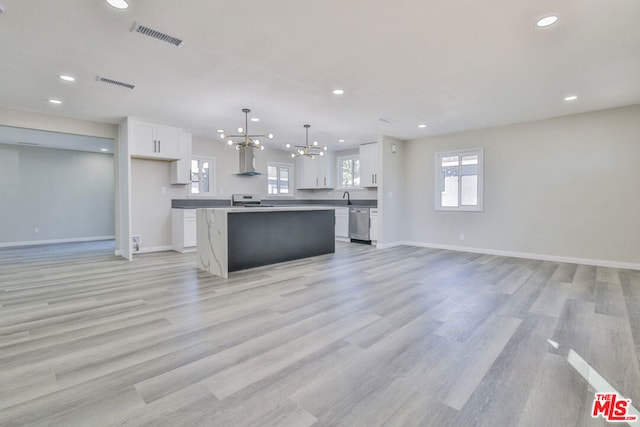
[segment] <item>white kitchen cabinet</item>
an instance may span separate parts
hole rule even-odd
[[[307,157],[297,157],[297,189],[331,189],[335,187],[335,157],[333,153],[326,151],[324,156],[317,156],[314,160]]]
[[[192,134],[182,131],[180,134],[180,159],[171,163],[170,170],[171,184],[191,184],[191,158]]]
[[[360,145],[359,155],[360,163],[360,186],[365,187],[378,187],[378,143],[370,143],[366,144]]]
[[[349,208],[335,208],[335,237],[342,239],[348,239],[349,235]]]
[[[370,240],[373,242],[377,241],[379,236],[378,210],[377,208],[374,208],[370,209]]]
[[[197,243],[196,234],[196,209],[178,209],[174,208],[172,211],[172,249],[180,253],[195,251]]]
[[[128,134],[130,157],[164,160],[180,160],[180,139],[181,129],[168,126],[152,124],[135,120],[129,119],[128,124]]]

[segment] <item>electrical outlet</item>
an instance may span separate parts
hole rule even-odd
[[[132,243],[132,249],[134,249],[137,253],[140,249],[141,235],[134,235],[132,237],[131,235]]]
[[[161,190],[162,194],[166,194],[167,190],[167,189],[166,187],[162,187]]]
[[[464,241],[465,240],[465,236],[464,233],[459,233],[459,239],[460,241]]]
[[[35,234],[39,234],[40,232],[40,231],[39,227],[34,227],[33,232]]]

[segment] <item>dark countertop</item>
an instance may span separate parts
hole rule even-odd
[[[370,199],[364,200],[351,200],[351,205],[347,205],[347,200],[341,199],[263,199],[263,203],[275,206],[290,206],[319,205],[343,207],[348,207],[353,206],[377,208],[377,200]],[[227,207],[231,207],[231,201],[226,199],[172,199],[172,208],[189,209],[204,208]]]

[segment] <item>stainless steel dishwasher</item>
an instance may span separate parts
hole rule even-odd
[[[365,241],[370,241],[370,208],[366,207],[350,207],[349,212],[349,238],[351,239]]]

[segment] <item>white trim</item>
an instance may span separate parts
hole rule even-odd
[[[57,239],[46,240],[32,241],[10,242],[4,243],[0,243],[0,248],[5,247],[30,246],[52,244],[63,243],[86,242],[91,241],[114,240],[116,236],[98,236],[94,237],[81,237],[77,238]]]
[[[570,257],[541,254],[480,248],[459,246],[407,241],[394,242],[376,245],[379,248],[388,248],[402,245],[455,251],[462,252],[467,252],[484,254],[519,258],[548,261],[566,263],[605,267],[635,270],[640,270],[640,263],[635,263],[585,258]]]
[[[434,211],[455,212],[483,212],[484,200],[484,147],[478,147],[471,149],[457,150],[438,152],[435,153],[434,181],[435,185],[434,192]],[[462,156],[466,155],[478,155],[478,168],[477,197],[478,205],[475,206],[461,205],[461,179],[458,183],[458,206],[452,207],[445,207],[441,206],[441,183],[441,158],[447,156]]]
[[[335,161],[336,173],[336,186],[335,190],[338,191],[363,190],[367,188],[360,186],[342,187],[342,175],[341,162],[344,160],[356,160],[360,163],[360,157],[359,152],[355,154],[351,154],[336,156]],[[359,180],[362,177],[358,176]]]
[[[217,194],[217,190],[216,183],[217,185],[216,175],[217,171],[216,158],[208,156],[192,155],[190,159],[190,163],[189,167],[190,171],[190,181],[188,185],[187,194],[187,199],[194,198],[194,199],[201,198],[214,198]],[[191,163],[194,159],[199,162],[203,161],[206,162],[210,162],[209,173],[209,192],[203,193],[191,193]]]
[[[294,198],[295,196],[294,182],[295,178],[295,167],[293,163],[280,162],[276,161],[267,161],[267,188],[265,192],[267,198],[272,197]],[[288,181],[289,187],[289,193],[280,193],[280,168],[285,168],[289,169],[289,177]],[[277,185],[277,194],[269,193],[269,185],[268,168],[271,167],[277,167],[277,179],[276,177]]]
[[[411,245],[410,242],[400,241],[396,242],[386,243],[382,243],[376,242],[376,248],[381,249],[385,249],[400,246],[414,246],[416,245]]]
[[[335,239],[337,241],[346,242],[350,242],[350,239],[347,237],[348,238],[336,236]]]
[[[166,245],[168,246],[147,247],[140,248],[138,251],[132,251],[133,255],[137,254],[146,253],[156,252],[169,251],[173,251],[173,249],[172,245]]]

